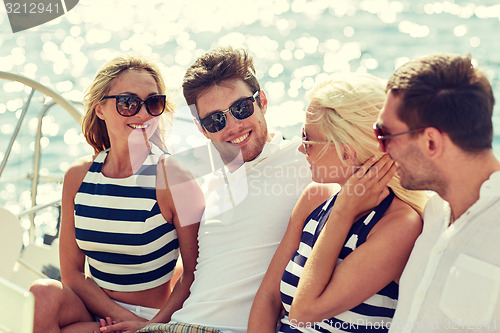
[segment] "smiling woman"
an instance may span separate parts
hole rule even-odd
[[[110,63],[107,68],[103,68],[100,76],[96,76],[93,84],[89,91],[85,100],[85,107],[87,111],[84,116],[83,123],[83,130],[89,144],[94,147],[96,152],[110,147],[110,139],[106,130],[106,121],[96,119],[100,118],[99,113],[103,105],[107,105],[106,100],[111,95],[120,89],[116,89],[115,85],[120,84],[124,85],[119,93],[124,99],[129,92],[126,85],[127,80],[134,80],[128,76],[136,76],[143,79],[138,86],[146,90],[148,84],[153,91],[147,94],[148,98],[152,95],[156,96],[165,94],[165,85],[161,77],[160,71],[155,66],[154,70],[142,69],[147,64],[142,64],[139,60],[133,67],[126,58],[117,58],[116,64]],[[160,147],[164,147],[162,136],[160,135],[162,123],[158,123],[158,127],[154,126],[154,134],[152,138]],[[116,98],[115,111],[111,114],[123,115],[124,110],[119,103],[122,97]],[[173,105],[170,101],[155,115],[159,115],[166,109],[169,116],[173,110]],[[91,125],[96,125],[99,130],[91,130]],[[143,104],[135,111],[139,112]],[[128,110],[125,117],[129,117],[129,112]],[[149,104],[145,104],[147,112]],[[159,117],[154,121],[160,121]]]
[[[204,200],[197,200],[198,187],[187,180],[185,190],[190,192],[190,221],[181,220],[183,205],[175,205],[165,177],[171,168],[168,164],[169,158],[163,149],[164,145],[158,132],[162,113],[173,111],[172,103],[165,97],[165,87],[161,74],[155,65],[146,59],[136,56],[116,57],[101,68],[87,92],[84,104],[83,132],[96,155],[75,162],[67,171],[63,182],[62,216],[60,239],[61,283],[51,280],[36,281],[30,289],[35,296],[35,332],[44,332],[61,328],[77,327],[98,330],[101,325],[93,317],[121,322],[132,321],[137,329],[145,325],[145,321],[154,318],[159,322],[169,320],[172,313],[181,306],[188,295],[197,256],[197,231]],[[180,249],[184,270],[174,289],[170,282]],[[90,276],[85,275],[85,261],[89,264]]]

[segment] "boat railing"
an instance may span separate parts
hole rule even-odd
[[[35,218],[35,214],[44,209],[54,206],[59,206],[61,199],[56,200],[45,204],[37,205],[36,199],[38,192],[38,185],[41,178],[40,171],[40,162],[42,146],[41,142],[42,136],[42,128],[43,120],[49,111],[56,105],[60,106],[79,123],[83,113],[75,107],[76,102],[70,102],[52,89],[34,80],[18,74],[0,71],[0,79],[4,79],[18,82],[31,88],[30,92],[24,103],[16,126],[8,144],[7,148],[0,166],[0,178],[5,169],[15,141],[18,135],[32,100],[33,95],[37,91],[52,99],[52,100],[46,103],[38,116],[38,120],[34,150],[33,169],[32,173],[29,177],[31,180],[31,207],[17,215],[19,219],[24,216],[29,216],[30,220],[29,237],[30,243],[34,241]],[[53,179],[53,181],[61,181],[62,179]]]

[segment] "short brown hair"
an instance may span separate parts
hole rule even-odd
[[[206,53],[196,60],[188,69],[185,74],[182,86],[185,99],[188,105],[196,104],[197,98],[211,87],[229,79],[238,78],[242,79],[250,88],[253,93],[261,89],[255,74],[255,70],[252,58],[245,49],[234,49],[230,47],[219,47]],[[256,102],[261,106],[259,97]]]
[[[494,97],[489,81],[479,69],[473,67],[470,56],[462,56],[444,53],[438,53],[412,60],[398,68],[390,78],[385,90],[401,97],[401,103],[398,112],[398,118],[412,129],[427,127],[434,127],[448,134],[451,140],[464,151],[475,152],[492,148],[493,130],[492,118],[494,102]]]

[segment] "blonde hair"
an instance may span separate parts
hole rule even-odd
[[[83,102],[84,115],[82,121],[82,127],[83,133],[88,143],[93,147],[95,152],[97,153],[110,147],[110,143],[106,123],[96,115],[95,108],[109,92],[115,79],[121,75],[124,71],[131,70],[144,70],[150,73],[157,85],[159,94],[166,94],[166,89],[164,81],[160,71],[156,65],[146,58],[136,55],[123,55],[115,58],[102,66],[97,73],[93,81],[86,91]],[[165,125],[162,120],[166,117],[162,117],[157,129],[150,140],[160,147],[165,149],[165,145],[162,139],[163,135],[161,135]],[[168,123],[171,124],[171,116],[174,109],[174,104],[167,95],[165,110],[162,116],[166,114],[168,119]]]
[[[385,101],[385,84],[379,79],[369,74],[346,74],[337,75],[335,79],[320,82],[309,91],[310,107],[314,112],[308,112],[307,116],[309,121],[317,125],[326,139],[337,147],[347,145],[354,151],[355,159],[354,164],[361,165],[373,155],[379,157],[384,154],[378,149],[378,144],[372,128]],[[403,188],[400,183],[398,174],[388,184],[398,198],[409,204],[421,215],[426,201],[425,191],[410,191]],[[336,149],[339,159],[346,164],[343,149]],[[327,144],[324,149],[323,154],[326,150]]]

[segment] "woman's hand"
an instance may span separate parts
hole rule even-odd
[[[393,177],[395,173],[395,168],[394,161],[386,154],[377,160],[375,156],[371,158],[366,162],[346,181],[338,195],[335,205],[340,211],[348,212],[352,212],[353,216],[357,216],[362,213],[367,211],[376,206],[389,194],[387,184]]]
[[[100,332],[113,333],[133,333],[145,327],[148,323],[146,320],[142,321],[126,321],[118,323],[112,321],[110,317],[106,317],[106,320],[102,319],[100,320],[101,324]]]

